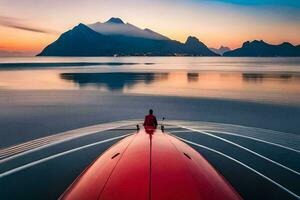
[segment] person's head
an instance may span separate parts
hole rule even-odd
[[[151,108],[149,111],[149,114],[153,115],[151,114],[153,114],[153,110]]]

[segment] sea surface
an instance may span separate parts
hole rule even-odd
[[[149,108],[154,109],[155,114],[160,118],[183,120],[198,120],[221,123],[237,124],[295,133],[300,133],[300,107],[300,58],[245,58],[181,57],[5,57],[0,59],[0,131],[1,141],[0,146],[7,146],[63,131],[103,122],[131,119],[142,119]]]
[[[128,134],[134,133],[136,124],[141,122],[151,107],[160,122],[165,117],[166,131],[182,139],[197,151],[225,177],[245,200],[259,199],[271,199],[278,200],[299,199],[300,183],[299,179],[300,169],[300,58],[227,58],[189,57],[56,57],[22,57],[18,58],[0,58],[0,199],[57,199],[83,170],[104,151]]]
[[[201,97],[261,102],[294,105],[300,106],[300,58],[222,58],[194,57],[98,57],[25,57],[21,58],[0,58],[0,91],[25,90],[40,90],[44,91],[51,90],[93,90],[99,93],[135,94],[146,95],[171,96],[184,97]]]

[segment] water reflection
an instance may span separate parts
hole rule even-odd
[[[102,87],[102,86],[106,88],[111,91],[122,91],[125,87],[129,87],[130,88],[139,83],[149,84],[155,81],[165,80],[168,79],[168,73],[131,73],[123,72],[121,73],[64,73],[60,74],[61,79],[71,81],[77,84],[81,87],[91,86]]]
[[[199,74],[197,73],[187,73],[187,78],[188,82],[197,82],[199,78]]]
[[[300,77],[295,75],[289,74],[272,74],[254,73],[243,73],[242,76],[243,76],[243,80],[247,82],[262,82],[267,79],[271,80],[270,79],[283,81],[287,81],[293,78],[298,78]]]
[[[199,97],[229,99],[261,101],[275,101],[281,103],[292,103],[300,105],[300,72],[236,72],[214,71],[184,70],[153,70],[151,65],[151,69],[145,70],[129,69],[124,71],[110,67],[108,68],[98,68],[88,69],[83,67],[76,69],[49,69],[37,70],[39,69],[29,70],[1,71],[0,76],[0,90],[96,90],[108,92],[117,92],[129,94],[152,95],[178,96],[183,97]]]
[[[136,94],[177,96],[198,97],[221,98],[261,101],[286,102],[300,104],[300,74],[296,73],[291,74],[283,73],[251,73],[229,72],[197,72],[175,71],[169,71],[164,73],[160,72],[92,72],[61,73],[60,78],[64,81],[73,82],[82,89],[86,88],[93,89],[101,89],[105,91],[118,91],[124,93]]]

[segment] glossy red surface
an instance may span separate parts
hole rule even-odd
[[[98,199],[105,200],[147,200],[181,200],[185,199],[194,200],[236,200],[241,198],[230,185],[200,154],[184,143],[173,137],[158,130],[148,129],[146,131],[142,130],[138,133],[123,140],[108,150],[84,171],[74,182],[62,196],[61,199],[81,199],[94,200]]]
[[[104,200],[131,199],[148,199],[149,186],[150,174],[149,160],[150,156],[149,142],[148,135],[144,134],[139,134],[135,139],[130,145],[124,153],[123,156],[114,170],[103,191],[100,197]]]
[[[128,146],[133,140],[136,136],[135,134],[134,136],[130,136],[124,139],[109,149],[102,155],[91,164],[73,183],[66,191],[61,197],[61,199],[83,200],[84,199],[91,200],[98,199],[107,181],[113,170],[116,166],[121,157]],[[118,156],[114,157],[117,153],[121,153]]]

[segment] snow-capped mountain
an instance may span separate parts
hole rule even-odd
[[[149,39],[164,40],[170,40],[167,37],[153,31],[149,29],[141,29],[129,23],[125,23],[119,18],[112,18],[105,22],[104,23],[98,22],[93,24],[89,24],[88,27],[97,32],[104,35],[118,35],[143,38]]]

